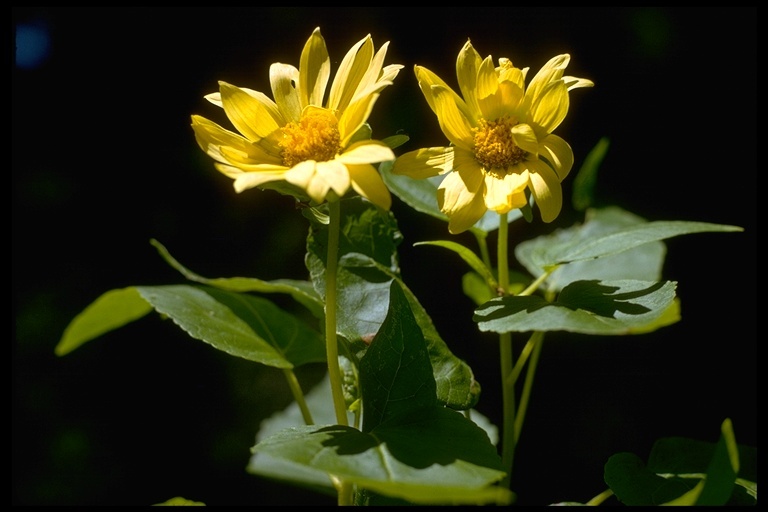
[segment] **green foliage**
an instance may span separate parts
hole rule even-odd
[[[292,369],[312,363],[339,364],[341,376],[334,374],[306,395],[293,385],[294,402],[261,424],[247,469],[252,474],[339,496],[352,485],[355,505],[469,505],[513,503],[514,495],[507,485],[509,459],[496,447],[497,427],[472,410],[481,398],[481,389],[470,366],[450,350],[451,337],[444,338],[400,274],[398,249],[403,238],[393,213],[383,211],[360,197],[341,198],[336,220],[326,204],[302,209],[309,226],[305,259],[309,280],[262,280],[255,277],[204,278],[180,264],[157,240],[150,241],[165,261],[191,283],[160,286],[133,286],[104,293],[69,323],[54,351],[61,356],[155,311],[194,338],[230,355],[282,370],[292,384]],[[516,421],[503,432],[518,438],[544,333],[558,331],[605,336],[646,334],[679,321],[681,312],[675,282],[661,279],[667,239],[687,234],[742,231],[736,226],[684,221],[649,221],[617,207],[592,208],[595,174],[608,146],[603,140],[590,155],[577,180],[573,203],[586,212],[583,223],[516,244],[514,254],[525,272],[501,272],[488,261],[487,253],[447,240],[419,243],[457,254],[468,266],[461,289],[477,306],[473,315],[479,331],[501,334],[531,332],[531,337],[503,383],[514,390],[517,377],[526,376]],[[628,505],[692,504],[696,505],[756,504],[756,449],[737,445],[728,420],[716,445],[674,437],[657,441],[647,463],[629,452],[613,455],[605,466],[605,481],[619,501]],[[379,168],[388,187],[414,210],[447,221],[435,200],[439,179],[417,180],[391,174],[391,162]],[[278,306],[269,296],[286,294],[319,321],[317,326],[306,323],[301,315]],[[488,213],[471,230],[481,247],[503,217]],[[337,267],[329,282],[329,242],[338,227]],[[530,206],[507,215],[508,223],[530,217]],[[344,399],[340,416],[333,409],[339,395]],[[336,319],[330,331],[320,329],[330,316]],[[158,505],[193,504],[178,498]],[[388,143],[396,148],[403,138],[392,138]]]
[[[737,445],[730,420],[726,419],[722,424],[720,440],[716,443],[709,443],[683,438],[667,438],[658,440],[654,445],[647,464],[634,454],[622,452],[611,457],[605,467],[605,480],[618,499],[625,505],[695,505],[708,506],[739,505],[755,505],[757,496],[756,449],[750,447]]]
[[[318,470],[379,494],[421,504],[458,504],[509,503],[512,495],[500,487],[489,487],[504,475],[499,457],[484,431],[462,415],[438,404],[435,393],[436,387],[424,338],[402,290],[394,281],[391,285],[389,313],[361,362],[360,374],[365,410],[363,430],[337,425],[295,427],[282,430],[253,447],[257,457],[262,453],[288,460],[308,471]]]

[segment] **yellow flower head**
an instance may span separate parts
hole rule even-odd
[[[438,206],[449,218],[449,232],[456,234],[469,229],[489,210],[504,214],[527,204],[526,188],[533,196],[544,222],[550,222],[556,218],[562,207],[561,182],[569,172],[574,160],[571,148],[563,139],[551,133],[565,118],[569,105],[569,90],[580,87],[591,87],[593,83],[586,79],[562,76],[571,57],[567,54],[559,55],[547,62],[526,87],[525,80],[528,68],[518,69],[506,58],[500,58],[496,67],[490,55],[483,59],[468,41],[459,53],[456,66],[461,97],[434,73],[419,65],[414,68],[421,89],[430,107],[437,116],[441,129],[450,142],[451,146],[424,148],[404,154],[395,161],[393,172],[419,179],[446,174],[438,188]]]
[[[304,200],[309,199],[317,203],[341,197],[351,189],[386,210],[392,205],[390,193],[373,164],[393,160],[395,156],[391,149],[382,142],[370,139],[371,132],[366,122],[381,91],[393,82],[403,65],[383,65],[389,42],[375,52],[370,34],[355,44],[344,57],[331,85],[327,101],[325,97],[330,75],[330,59],[320,29],[316,28],[302,50],[299,68],[284,63],[273,63],[270,68],[270,81],[274,102],[266,94],[220,81],[220,92],[207,95],[205,99],[224,109],[225,114],[239,133],[228,130],[201,116],[192,115],[192,125],[198,144],[213,159],[218,170],[234,180],[234,187],[237,192],[256,187],[273,189]]]

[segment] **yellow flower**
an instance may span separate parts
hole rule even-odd
[[[528,204],[526,189],[533,195],[544,222],[550,222],[556,218],[562,207],[561,182],[571,169],[574,160],[572,151],[567,142],[551,132],[565,119],[569,105],[569,90],[580,87],[590,87],[594,84],[589,80],[562,75],[571,57],[567,54],[558,55],[545,64],[526,88],[525,80],[528,69],[516,69],[509,59],[501,58],[496,68],[490,55],[483,60],[468,40],[459,53],[456,66],[461,97],[433,72],[417,64],[414,69],[420,87],[430,107],[437,116],[441,129],[451,144],[447,147],[424,148],[404,154],[395,161],[393,172],[419,179],[445,174],[438,188],[438,206],[449,218],[449,231],[455,234],[470,229],[488,210],[505,213]]]
[[[351,189],[386,210],[391,206],[391,195],[373,164],[393,160],[395,156],[392,150],[382,142],[372,139],[367,120],[380,93],[385,87],[392,84],[403,65],[383,65],[389,43],[385,43],[375,54],[371,35],[367,36],[354,45],[344,57],[331,85],[327,101],[325,97],[330,75],[330,59],[320,29],[316,28],[303,48],[299,68],[284,63],[273,63],[270,68],[270,82],[274,101],[265,94],[219,81],[220,91],[204,97],[222,109],[238,133],[228,130],[201,116],[192,115],[192,125],[198,144],[213,159],[218,170],[234,180],[234,188],[238,192],[253,188],[273,189],[301,200],[311,200],[317,203],[342,197]]]

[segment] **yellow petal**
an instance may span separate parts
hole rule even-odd
[[[485,175],[485,204],[487,208],[498,213],[506,213],[510,211],[524,206],[527,202],[524,192],[528,184],[529,180],[528,172],[519,173],[509,173],[503,179],[499,179],[491,175]]]
[[[251,141],[257,141],[275,131],[279,126],[268,110],[260,101],[241,89],[225,82],[220,82],[220,90],[223,107],[227,116],[238,131]]]
[[[376,168],[368,164],[362,165],[346,165],[351,179],[352,187],[356,192],[370,201],[374,204],[386,210],[390,209],[392,200],[389,190],[382,179]]]
[[[385,144],[379,141],[373,140],[364,140],[353,144],[337,157],[337,160],[345,164],[357,165],[358,164],[371,164],[394,160],[395,156],[394,152]]]
[[[540,156],[546,159],[551,165],[561,182],[567,177],[574,163],[574,157],[573,152],[569,144],[562,138],[553,134],[549,134],[541,143],[539,147]]]
[[[283,168],[283,170],[256,172],[243,172],[235,176],[234,187],[239,194],[245,190],[260,186],[270,182],[279,181],[284,179],[286,172]]]
[[[324,201],[331,185],[324,179],[317,179],[317,175],[316,168],[317,162],[309,160],[301,162],[293,167],[285,173],[285,180],[289,183],[305,191],[310,198],[319,203]]]
[[[399,175],[407,175],[415,179],[422,179],[432,177],[446,172],[452,170],[454,158],[454,148],[450,147],[433,147],[429,148],[424,148],[406,153],[398,157],[393,165],[392,172]]]
[[[529,169],[530,187],[541,214],[542,220],[547,223],[551,222],[556,219],[560,212],[562,205],[562,189],[560,183],[556,174],[551,170],[547,164],[539,160],[533,160],[528,163]]]
[[[588,79],[581,78],[569,76],[564,76],[563,80],[569,92],[570,91],[576,88],[589,87],[593,87],[595,83]]]
[[[463,149],[470,151],[474,145],[474,138],[471,125],[465,116],[458,107],[455,101],[455,95],[452,91],[441,86],[436,85],[432,87],[432,92],[435,103],[435,109],[441,129],[450,142]]]
[[[570,60],[570,55],[566,54],[562,54],[551,58],[539,71],[532,79],[526,91],[526,99],[531,102],[535,101],[543,89],[550,83],[561,79],[564,71]]]
[[[483,96],[481,88],[478,83],[478,72],[482,64],[484,64],[483,60],[479,54],[474,48],[468,40],[459,53],[456,65],[456,70],[459,87],[463,98],[466,103],[472,119],[476,119],[480,111],[478,103],[478,95]]]
[[[302,110],[301,104],[296,86],[299,80],[299,70],[292,65],[277,63],[273,63],[270,67],[270,80],[273,96],[280,111],[288,122],[299,122]]]
[[[550,83],[543,87],[541,92],[531,104],[531,118],[534,123],[539,126],[548,133],[551,133],[562,121],[566,117],[569,107],[569,95],[564,82],[560,80]],[[543,139],[543,132],[539,134]]]
[[[346,166],[340,160],[329,160],[331,161],[317,162],[315,167],[316,173],[313,180],[322,180],[327,183],[330,188],[340,197],[344,195],[349,189],[351,181],[349,172]]]
[[[300,60],[299,98],[302,108],[311,105],[322,106],[326,88],[330,75],[330,61],[325,42],[318,27],[313,32],[303,49]]]
[[[347,53],[343,59],[335,76],[329,94],[328,109],[342,111],[347,107],[359,85],[369,68],[373,54],[373,44],[370,34],[353,46]]]
[[[338,126],[340,137],[340,143],[342,147],[346,146],[357,131],[367,120],[379,95],[380,94],[372,94],[352,103],[341,115]]]
[[[527,124],[520,123],[512,127],[511,130],[512,139],[517,146],[529,153],[534,155],[538,155],[539,147],[539,143],[532,127]]]
[[[251,142],[240,135],[223,128],[216,123],[198,115],[191,115],[192,127],[197,141],[199,145],[204,151],[208,151],[208,146],[216,146],[225,145],[235,147],[244,152]]]
[[[483,173],[477,164],[467,161],[465,165],[453,172],[449,172],[438,187],[438,204],[442,212],[449,216],[449,231],[454,234],[462,232],[474,225],[487,211],[483,197]]]
[[[443,87],[449,91],[453,95],[453,100],[461,111],[465,112],[468,117],[471,117],[470,111],[465,101],[457,94],[438,76],[426,68],[416,65],[414,69],[419,86],[433,112],[437,113],[432,87],[434,85],[438,85]]]
[[[382,70],[383,61],[385,57],[389,42],[387,42],[381,47],[372,60],[367,72],[358,86],[356,91],[350,102],[353,103],[369,95],[377,93],[393,83],[394,78],[398,75],[402,65],[391,65],[387,66]]]

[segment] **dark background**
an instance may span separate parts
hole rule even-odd
[[[741,225],[746,232],[694,234],[669,240],[664,278],[677,281],[683,321],[653,334],[623,338],[551,334],[545,342],[512,483],[522,505],[586,500],[605,489],[601,468],[612,454],[628,450],[645,459],[655,439],[674,435],[716,442],[722,420],[731,417],[738,442],[756,447],[756,8],[491,8],[429,8],[13,8],[13,25],[21,44],[14,53],[12,105],[13,415],[12,503],[16,505],[148,505],[179,495],[212,505],[333,504],[335,500],[251,476],[245,470],[260,420],[291,402],[281,372],[220,353],[153,314],[58,359],[52,351],[69,321],[104,291],[125,286],[181,283],[184,279],[162,261],[148,241],[156,237],[186,266],[207,277],[307,278],[303,264],[306,224],[287,197],[254,190],[238,195],[194,142],[189,115],[197,113],[224,123],[222,112],[203,99],[221,80],[269,93],[268,68],[276,60],[297,65],[302,47],[314,28],[320,26],[328,45],[334,72],[347,49],[370,32],[376,47],[391,40],[386,62],[405,65],[395,84],[384,91],[370,120],[377,138],[404,131],[412,140],[398,152],[446,143],[412,75],[413,64],[426,65],[455,87],[455,59],[467,38],[483,56],[505,57],[534,73],[554,54],[571,53],[567,74],[593,79],[595,88],[573,90],[568,118],[556,131],[573,146],[577,166],[603,135],[612,143],[600,172],[597,195],[604,204],[617,204],[650,220],[689,220]],[[405,238],[400,251],[402,272],[454,352],[471,364],[484,390],[478,409],[498,424],[498,351],[494,336],[479,336],[471,319],[472,304],[457,292],[465,265],[449,252],[411,245],[421,240],[449,237],[445,224],[412,212],[396,198],[393,209]],[[553,225],[534,224],[511,232],[522,240],[580,220],[567,201],[563,214]],[[27,60],[28,30],[47,36],[47,50],[36,64]],[[308,387],[321,374],[317,368],[302,368],[300,376]]]

